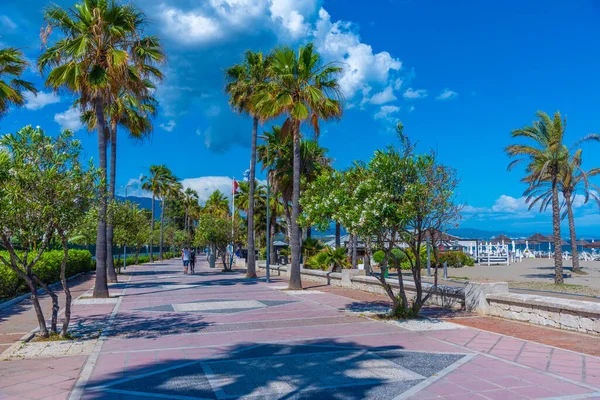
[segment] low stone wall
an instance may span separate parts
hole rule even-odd
[[[373,293],[387,295],[378,279],[370,276],[364,276],[364,270],[344,270],[340,273],[308,269],[301,269],[302,279],[320,283],[326,285],[346,287]],[[439,285],[438,292],[429,298],[427,304],[438,305],[447,308],[459,309],[464,308],[465,300],[464,289],[461,287],[454,287]],[[416,296],[416,287],[412,281],[405,281],[405,289],[410,300]],[[271,268],[271,274],[276,276],[281,275],[287,276],[288,270],[288,266],[276,266]],[[432,289],[432,284],[423,283],[423,292],[425,296]],[[388,280],[395,291],[399,291],[399,286],[396,280]],[[259,265],[259,268],[264,269],[264,265]]]
[[[600,303],[533,295],[510,293],[492,294],[486,296],[489,306],[489,315],[546,326],[593,334],[600,334]]]
[[[463,309],[483,315],[488,315],[508,319],[591,334],[600,335],[600,303],[544,296],[510,293],[506,282],[485,283],[468,282],[462,287],[440,285],[436,294],[431,296],[427,303],[449,308]],[[318,270],[301,269],[302,279],[323,284],[350,288],[378,294],[386,294],[378,279],[371,276],[364,276],[364,271],[354,270],[344,270],[340,273],[330,273]],[[413,281],[404,281],[409,301],[416,296],[416,289]],[[282,275],[287,276],[288,266],[283,267],[271,267],[271,275]],[[396,293],[399,289],[397,280],[388,280]],[[423,283],[423,292],[427,293],[431,288],[431,284]]]

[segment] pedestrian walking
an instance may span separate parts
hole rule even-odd
[[[182,251],[182,258],[184,269],[184,274],[188,274],[188,268],[190,257],[190,252],[188,248],[186,246]]]
[[[196,253],[194,249],[191,249],[190,254],[189,263],[190,261],[190,268],[191,274],[194,274],[195,263],[196,259]]]

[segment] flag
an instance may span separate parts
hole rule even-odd
[[[239,186],[236,180],[234,179],[233,178],[232,185],[232,193],[236,193],[238,189]]]

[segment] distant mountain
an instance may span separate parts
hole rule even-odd
[[[467,239],[490,239],[503,234],[511,238],[522,238],[530,236],[526,234],[522,233],[509,232],[497,230],[491,231],[472,228],[456,228],[454,229],[449,229],[448,232],[449,233],[456,236]]]
[[[120,201],[124,201],[126,200],[137,204],[141,208],[151,210],[152,204],[152,198],[143,197],[129,196],[126,198],[123,196],[118,196],[117,194],[116,198]],[[155,200],[155,218],[158,219],[160,218],[161,208],[161,204],[159,200]]]

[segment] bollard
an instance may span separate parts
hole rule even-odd
[[[443,267],[443,278],[447,280],[448,278],[447,266],[447,262],[444,262]]]

